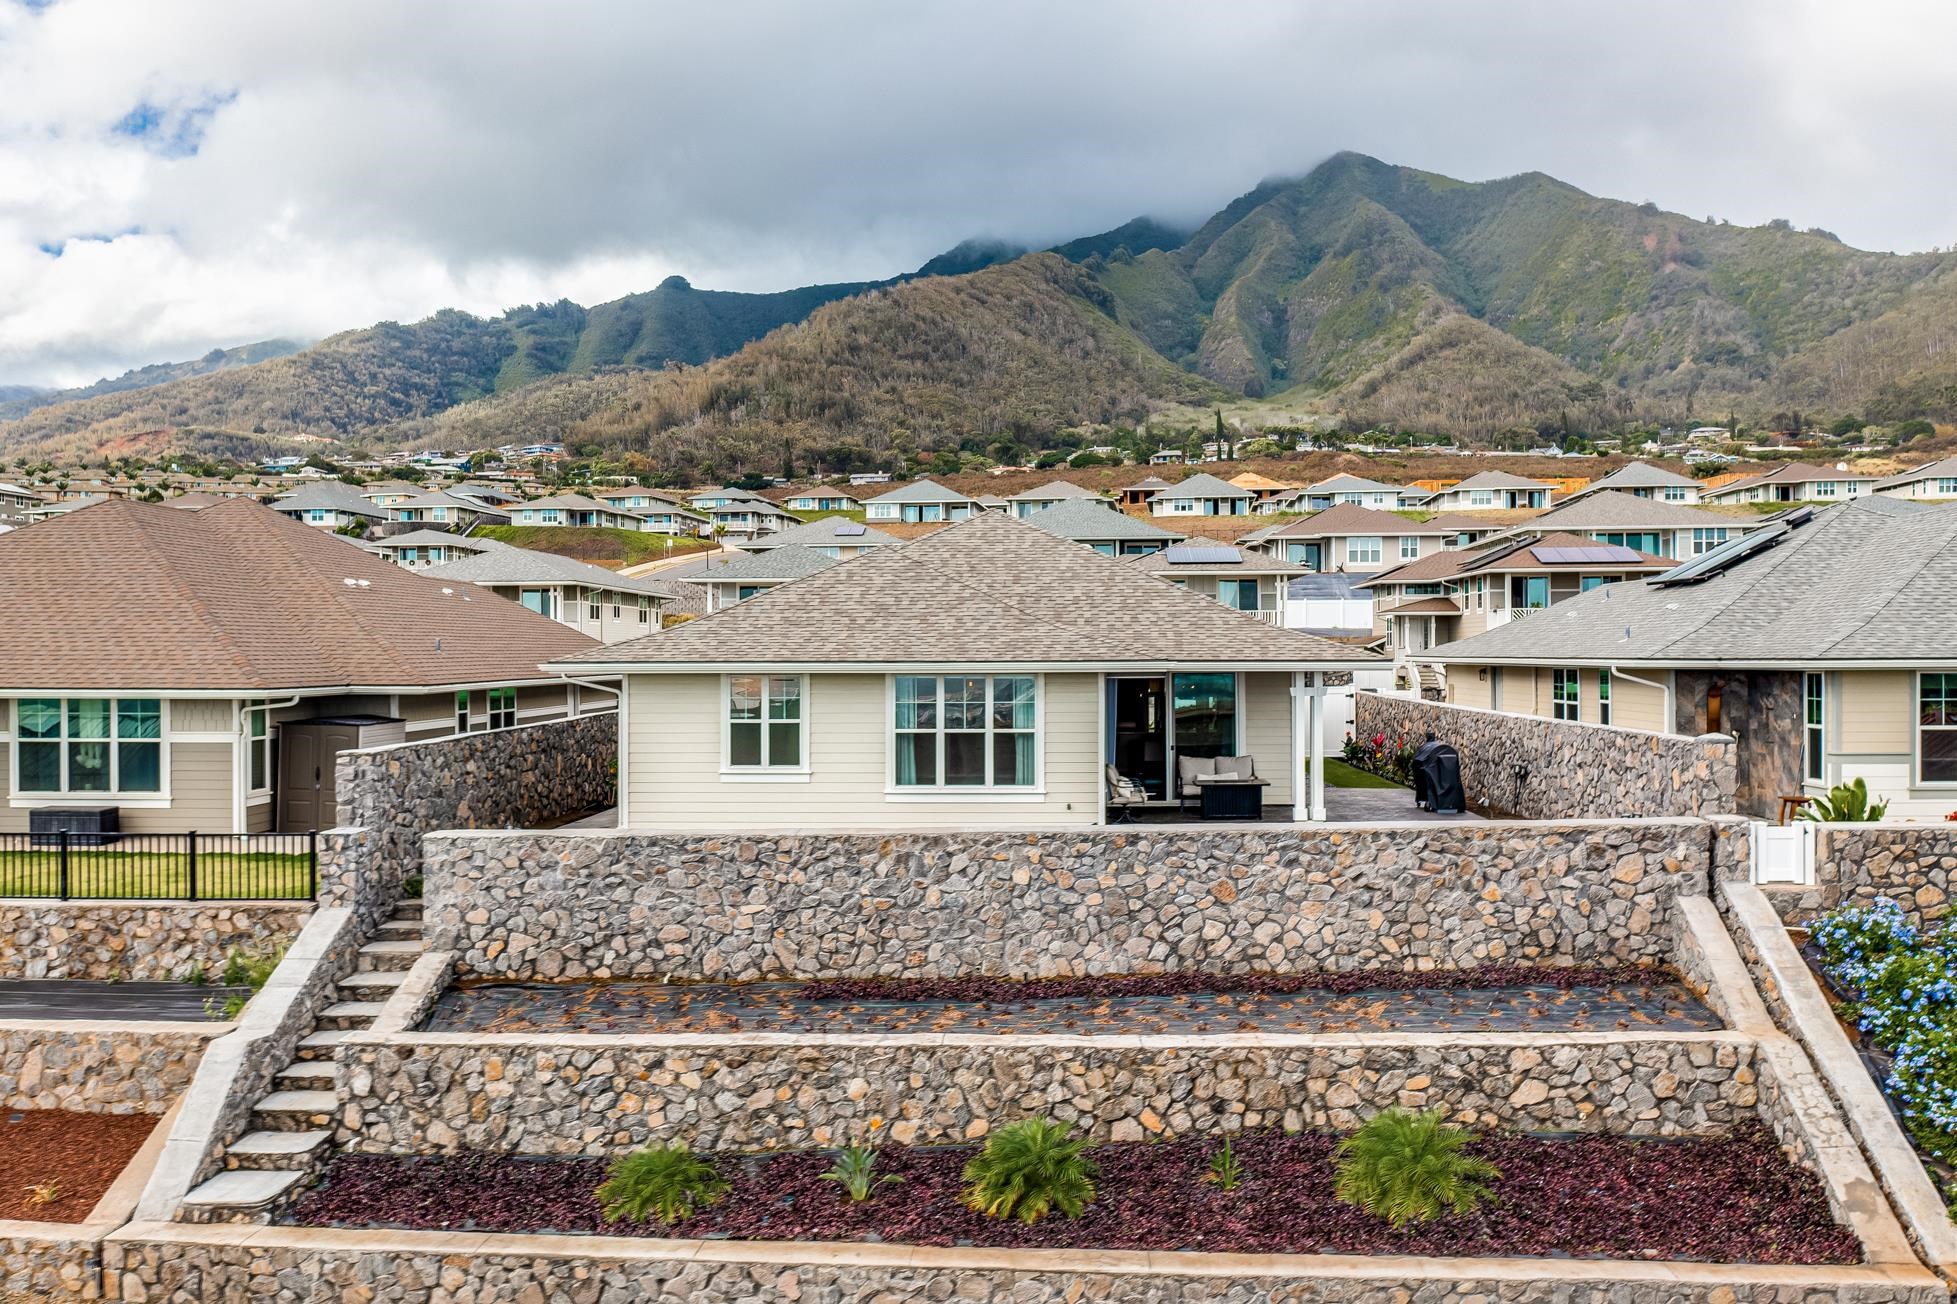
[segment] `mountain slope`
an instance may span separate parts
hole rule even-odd
[[[153,364],[130,370],[117,377],[102,379],[88,386],[66,389],[41,389],[24,386],[0,386],[0,421],[15,419],[38,408],[154,386],[293,354],[305,346],[295,341],[280,339],[259,342],[227,349],[214,349],[200,358],[187,362]]]

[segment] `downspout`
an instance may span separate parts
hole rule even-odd
[[[1675,714],[1674,690],[1671,683],[1661,683],[1624,672],[1615,664],[1608,668],[1614,679],[1620,678],[1626,681],[1658,689],[1662,695],[1663,703],[1662,732],[1675,734],[1677,730]]]

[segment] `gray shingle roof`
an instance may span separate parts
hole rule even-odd
[[[1687,505],[1668,503],[1611,489],[1575,498],[1503,533],[1536,532],[1547,530],[1662,530],[1699,527],[1746,530],[1758,527],[1760,520],[1715,513]]]
[[[1100,499],[1101,495],[1061,479],[1008,497],[1007,502],[1054,502],[1073,499],[1092,500]]]
[[[1354,492],[1401,492],[1403,487],[1361,477],[1350,473],[1341,472],[1312,485],[1304,492],[1319,493]]]
[[[1153,495],[1150,501],[1198,498],[1250,498],[1255,496],[1251,492],[1208,473],[1199,473]]]
[[[1024,520],[1057,536],[1077,542],[1120,541],[1151,541],[1165,544],[1185,538],[1182,533],[1165,529],[1112,508],[1085,501],[1065,501],[1032,513]]]
[[[1171,549],[1128,557],[1127,564],[1145,572],[1165,577],[1180,575],[1273,575],[1291,577],[1306,574],[1304,568],[1273,557],[1225,545],[1208,545],[1195,549]],[[1199,560],[1184,555],[1192,551],[1203,559]]]
[[[1798,529],[1779,521],[1769,527],[1779,541],[1696,584],[1621,583],[1583,594],[1530,617],[1436,649],[1434,659],[1472,663],[1483,661],[1628,663],[1656,665],[1733,664],[1793,665],[1866,661],[1949,661],[1957,644],[1957,507],[1923,508],[1893,500],[1857,500],[1824,509]]]
[[[1726,496],[1756,486],[1766,484],[1803,484],[1824,481],[1869,481],[1877,478],[1867,474],[1813,466],[1809,464],[1794,462],[1776,468],[1769,472],[1726,484],[1704,491],[1707,496]]]
[[[783,582],[801,579],[838,564],[839,560],[804,546],[792,545],[738,556],[680,577],[690,583],[715,583],[741,581],[770,581]]]
[[[975,501],[968,496],[926,478],[868,499],[865,503],[969,503]]]
[[[418,572],[428,578],[488,585],[535,584],[567,584],[638,594],[661,595],[661,590],[634,579],[562,555],[523,548],[510,547],[494,549]]]
[[[741,546],[748,552],[760,552],[786,547],[819,547],[824,546],[871,547],[897,544],[901,541],[886,533],[839,517],[829,517],[791,527],[773,534],[762,536]]]
[[[553,509],[604,512],[616,514],[634,515],[633,511],[575,493],[565,493],[509,504],[509,510],[514,511],[529,509]]]
[[[1935,478],[1957,477],[1957,456],[1922,465],[1894,476],[1879,481],[1874,488],[1878,490],[1902,486],[1924,479]]]
[[[696,621],[561,665],[613,664],[650,670],[737,665],[875,666],[886,665],[1125,665],[1350,666],[1375,664],[1380,659],[1316,637],[1275,627],[1031,525],[998,514],[983,514],[896,548],[876,549]]]
[[[1307,538],[1350,535],[1372,536],[1443,535],[1452,532],[1448,528],[1419,523],[1391,512],[1372,509],[1353,504],[1339,504],[1304,519],[1284,524],[1264,537],[1289,538]]]
[[[442,546],[470,552],[484,552],[510,548],[514,546],[486,537],[464,536],[449,532],[431,529],[417,529],[384,537],[375,543],[376,548],[382,550],[406,547]]]
[[[1594,481],[1571,496],[1587,496],[1600,491],[1616,491],[1636,488],[1699,487],[1699,482],[1687,476],[1642,462],[1633,462]]]
[[[1446,493],[1462,490],[1481,489],[1550,489],[1555,487],[1543,481],[1530,479],[1499,471],[1490,470],[1478,473],[1440,491]]]
[[[384,519],[385,512],[363,496],[358,489],[339,480],[326,480],[306,484],[270,504],[274,510],[287,514],[316,509],[334,510],[377,520]]]

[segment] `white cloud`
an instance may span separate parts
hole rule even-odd
[[[1230,3],[941,4],[595,0],[580,4],[62,0],[40,11],[0,2],[0,382],[80,382],[136,364],[275,335],[317,336],[382,318],[413,319],[450,304],[479,312],[562,294],[588,303],[647,287],[674,270],[702,285],[746,289],[890,275],[974,233],[1050,241],[1106,228],[1140,212],[1199,219],[1268,173],[1300,171],[1339,147],[1470,178],[1539,169],[1599,193],[1753,223],[1781,215],[1871,248],[1922,248],[1955,240],[1957,119],[1940,110],[1952,78],[1938,63],[1957,35],[1957,7],[1940,4],[1687,4]]]

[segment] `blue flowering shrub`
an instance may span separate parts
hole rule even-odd
[[[1957,927],[1920,927],[1911,923],[1898,903],[1885,899],[1865,907],[1846,907],[1816,921],[1809,934],[1821,953],[1823,970],[1837,988],[1851,995],[1838,1012],[1894,1057],[1885,1087],[1901,1108],[1906,1125],[1925,1153],[1946,1163],[1957,1164]]]

